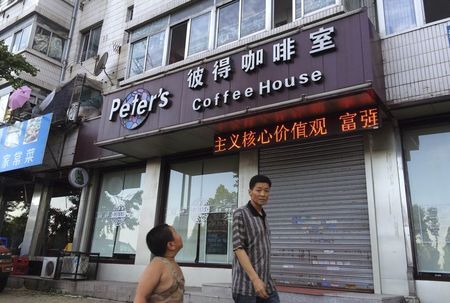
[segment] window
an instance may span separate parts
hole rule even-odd
[[[52,58],[59,60],[61,60],[64,47],[65,40],[54,33],[39,26],[37,27],[33,43],[33,49],[34,49],[42,53],[47,55]]]
[[[217,47],[239,39],[240,38],[262,30],[265,28],[265,0],[264,2],[257,0],[242,0],[241,2],[237,1],[222,7],[218,11],[218,22]]]
[[[277,0],[279,1],[274,1],[273,6],[273,16],[274,14],[273,21],[274,27],[278,27],[288,23],[292,22],[292,0]]]
[[[385,34],[392,34],[413,28],[420,25],[436,21],[450,17],[450,6],[447,0],[384,0],[381,4],[384,20]]]
[[[415,245],[415,257],[417,273],[425,276],[433,274],[434,278],[450,277],[450,188],[447,183],[450,178],[450,123],[439,125],[413,127],[403,131],[403,147],[407,171],[411,215],[413,230],[413,241]]]
[[[54,196],[51,198],[49,207],[46,227],[45,231],[46,239],[45,247],[42,247],[42,253],[47,256],[52,255],[57,255],[59,251],[64,249],[68,243],[72,243],[75,229],[80,199],[80,192],[62,196]]]
[[[149,69],[156,67],[161,66],[163,62],[163,58],[165,37],[165,32],[168,22],[168,18],[167,17],[158,20],[135,30],[131,34],[131,47],[130,58],[129,77],[137,75]]]
[[[177,62],[183,60],[185,56],[186,36],[188,21],[182,23],[171,28],[170,52],[169,55],[169,64]]]
[[[177,261],[188,263],[215,263],[230,264],[233,257],[231,234],[232,211],[237,207],[238,185],[238,156],[234,156],[196,160],[185,162],[170,163],[170,176],[167,197],[167,207],[165,217],[165,223],[173,225],[183,238],[184,246],[177,256]]]
[[[19,31],[14,34],[13,40],[12,53],[16,53],[28,47],[28,45],[30,37],[31,29],[31,25],[30,25]]]
[[[98,27],[94,28],[93,28],[86,32],[82,34],[82,43],[80,57],[80,62],[82,62],[97,55],[98,51],[99,44],[101,32],[101,26]]]
[[[191,22],[189,39],[188,56],[208,49],[209,45],[210,21],[211,17],[209,12],[207,13],[192,19]]]
[[[13,36],[10,36],[3,40],[4,43],[7,47],[8,51],[11,51],[11,48],[13,40]]]
[[[7,114],[10,110],[8,106],[9,97],[10,93],[0,96],[0,125],[7,122],[8,119],[6,119]]]
[[[96,214],[94,231],[91,248],[91,252],[100,253],[100,256],[106,257],[127,258],[134,257],[136,251],[139,226],[139,215],[142,202],[142,197],[143,189],[142,178],[143,168],[137,169],[129,169],[113,172],[104,173],[102,180],[98,206]]]
[[[414,0],[404,0],[400,1],[396,0],[384,0],[384,13],[385,21],[386,33],[389,34],[402,31],[413,27],[416,25],[416,21],[414,5]]]

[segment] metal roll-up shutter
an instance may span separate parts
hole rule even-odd
[[[363,138],[356,136],[264,149],[260,150],[259,169],[261,174],[269,176],[273,182],[269,202],[266,209],[271,230],[272,252],[272,276],[277,284],[286,286],[348,289],[368,291],[373,290],[373,280],[364,157]]]

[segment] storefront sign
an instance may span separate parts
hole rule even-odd
[[[102,115],[96,145],[129,155],[130,151],[127,144],[121,145],[121,141],[136,144],[134,148],[136,156],[153,152],[142,152],[138,146],[143,138],[159,135],[165,130],[174,133],[179,131],[192,130],[197,125],[227,122],[231,119],[250,118],[261,113],[276,112],[282,108],[295,107],[300,117],[311,116],[310,111],[303,113],[300,108],[316,102],[320,103],[318,115],[350,108],[370,107],[383,100],[385,95],[382,64],[380,53],[380,45],[366,12],[360,11],[313,26],[309,26],[278,38],[274,36],[267,40],[254,41],[250,44],[229,51],[221,56],[205,58],[192,64],[184,70],[172,70],[131,89],[132,93],[128,91],[119,91],[106,96],[103,109],[106,115]],[[339,100],[339,94],[363,93],[370,90],[370,97],[358,103],[358,98],[351,100]],[[167,143],[180,139],[175,136],[166,142],[161,141],[153,142],[162,147],[154,149],[154,154],[166,148]],[[328,103],[328,95],[335,100]],[[285,117],[288,122],[296,117]],[[121,123],[115,120],[119,116]]]
[[[8,171],[42,164],[48,136],[53,114],[49,114],[21,122],[17,122],[13,125],[6,127],[0,129],[0,172]]]
[[[286,122],[257,129],[248,129],[227,134],[220,134],[215,136],[214,141],[214,153],[220,153],[236,151],[264,146],[298,141],[302,141],[329,136],[349,133],[362,130],[371,129],[375,129],[380,126],[379,113],[377,108],[369,108],[313,118],[303,120]]]
[[[82,188],[86,186],[87,185],[89,181],[89,177],[88,173],[85,168],[78,167],[71,169],[71,170],[68,175],[68,180],[70,184],[74,187],[78,188]]]
[[[169,99],[170,93],[162,88],[159,89],[158,93],[153,95],[145,89],[140,88],[130,93],[122,100],[119,98],[114,99],[112,102],[109,118],[110,121],[114,121],[118,115],[123,126],[124,127],[131,130],[139,127],[145,122],[150,113],[155,111],[157,107],[162,108],[167,108],[170,106]]]

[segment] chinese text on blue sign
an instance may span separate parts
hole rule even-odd
[[[8,171],[42,164],[49,131],[52,118],[52,113],[21,122],[17,122],[13,125],[7,126],[9,127],[0,128],[0,172]]]

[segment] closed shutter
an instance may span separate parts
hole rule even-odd
[[[273,180],[269,204],[265,207],[271,229],[272,249],[272,276],[277,284],[289,286],[349,289],[369,291],[373,290],[373,280],[365,171],[363,139],[359,136],[270,148],[260,150],[259,169],[261,174],[269,176]]]

